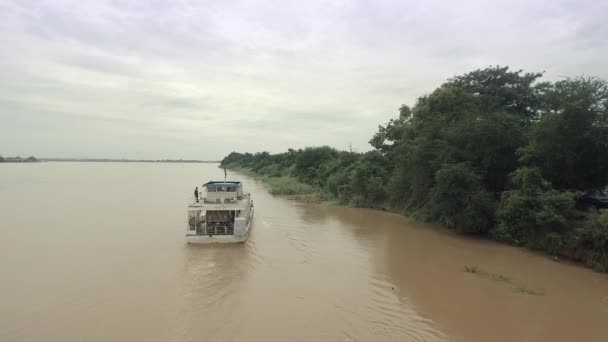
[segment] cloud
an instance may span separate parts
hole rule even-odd
[[[603,17],[608,5],[602,1],[478,0],[453,3],[442,1],[317,1],[295,2],[257,1],[102,1],[51,0],[45,1],[6,1],[0,3],[0,36],[6,48],[0,51],[0,142],[4,154],[69,157],[192,158],[216,159],[233,150],[278,152],[290,147],[325,144],[347,149],[350,141],[359,152],[370,148],[367,142],[379,125],[394,117],[400,104],[410,104],[454,75],[490,65],[501,64],[533,71],[544,71],[548,80],[567,75],[586,74],[608,78],[608,28]]]

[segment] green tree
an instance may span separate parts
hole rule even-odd
[[[498,66],[473,71],[450,79],[429,94],[420,97],[413,107],[400,106],[398,117],[380,126],[369,142],[375,151],[360,153],[336,150],[327,146],[311,147],[279,153],[231,153],[222,161],[222,165],[245,167],[267,179],[276,177],[275,182],[293,191],[319,189],[325,194],[353,206],[378,207],[388,205],[417,217],[441,223],[448,227],[462,232],[489,236],[495,239],[542,249],[557,255],[567,248],[595,268],[608,271],[607,213],[580,215],[574,210],[575,194],[582,191],[603,188],[608,182],[608,84],[603,80],[586,77],[567,79],[554,83],[540,82],[541,73],[529,73]]]
[[[435,179],[436,183],[432,190],[431,197],[428,207],[433,219],[441,222],[448,227],[468,233],[485,233],[492,227],[494,219],[494,213],[497,204],[493,195],[484,189],[481,182],[481,177],[477,175],[468,163],[447,164],[435,173]]]
[[[546,95],[546,110],[540,121],[532,129],[528,145],[522,150],[521,157],[522,164],[538,166],[544,176],[559,189],[567,189],[588,190],[601,188],[608,184],[608,85],[605,81],[594,78],[580,77],[557,82]]]
[[[598,212],[593,212],[587,223],[580,229],[576,231],[575,239],[576,249],[578,253],[587,264],[599,271],[608,272],[608,210],[602,210]]]
[[[542,77],[542,73],[524,73],[523,70],[510,71],[508,67],[495,66],[484,69],[479,69],[463,75],[457,76],[449,81],[453,84],[480,98],[480,104],[482,109],[487,112],[500,111],[507,111],[520,116],[522,124],[528,124],[533,120],[537,118],[543,106],[542,100],[543,96],[550,84],[547,82],[537,82],[540,77]]]
[[[321,164],[336,157],[338,153],[336,150],[328,146],[323,146],[321,147],[306,147],[303,151],[299,152],[295,158],[295,171],[297,176],[302,180],[311,182],[314,181],[317,176],[317,171]]]
[[[573,217],[574,201],[574,193],[558,191],[552,187],[551,183],[544,179],[539,168],[535,167],[521,167],[512,174],[513,189],[503,193],[499,209],[497,214],[499,223],[496,229],[491,232],[492,236],[500,240],[521,244],[527,244],[533,247],[539,247],[544,237],[550,233],[562,234],[569,229],[568,222]]]
[[[403,106],[399,117],[382,126],[370,142],[379,152],[386,156],[392,175],[390,181],[391,204],[424,214],[432,219],[438,219],[438,208],[450,208],[440,215],[442,221],[451,225],[467,225],[456,227],[463,231],[480,233],[488,230],[493,221],[493,212],[501,192],[507,187],[509,175],[518,165],[517,150],[526,144],[526,133],[542,103],[540,97],[547,85],[543,83],[535,83],[541,74],[511,71],[507,68],[493,67],[454,77],[428,95],[420,98],[412,109]],[[461,184],[446,192],[439,180],[458,182],[465,179],[476,180],[475,196],[471,195],[470,184]],[[479,220],[465,219],[464,207],[480,215]],[[467,202],[461,202],[459,198],[467,198]]]

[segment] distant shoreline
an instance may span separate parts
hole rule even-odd
[[[26,158],[18,157],[20,156],[14,157],[2,157],[0,154],[0,163],[33,163],[41,161],[32,156]]]
[[[170,159],[158,160],[149,160],[141,159],[143,160],[125,159],[107,159],[85,158],[41,158],[38,160],[45,162],[51,161],[54,162],[122,162],[145,163],[219,163],[219,161],[190,160],[177,159],[175,160]]]

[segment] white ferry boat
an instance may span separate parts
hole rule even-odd
[[[188,206],[188,223],[186,237],[187,243],[223,243],[244,242],[248,238],[251,227],[254,209],[250,194],[243,192],[242,182],[236,181],[211,181],[204,184],[199,198]]]

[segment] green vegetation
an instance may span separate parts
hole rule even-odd
[[[254,177],[266,184],[270,193],[274,195],[297,195],[318,193],[320,189],[301,181],[297,177],[286,175],[281,175],[280,173],[272,174],[264,174],[253,172],[251,169],[239,166],[232,167],[232,169]]]
[[[564,246],[575,252],[575,258],[582,260],[589,266],[599,271],[608,272],[608,210],[602,210],[598,213],[593,211],[587,221],[580,229],[576,229],[568,235],[569,239],[564,239]]]
[[[567,78],[554,83],[540,81],[541,74],[510,70],[506,67],[492,67],[453,77],[429,94],[419,98],[413,107],[401,106],[398,116],[379,128],[370,141],[375,150],[364,153],[343,152],[326,146],[292,150],[280,154],[260,153],[231,153],[222,160],[222,166],[245,168],[271,182],[288,184],[296,180],[309,185],[329,198],[334,198],[347,205],[378,208],[389,208],[422,220],[441,223],[448,228],[468,234],[486,236],[496,240],[562,255],[582,261],[598,270],[608,271],[608,214],[604,212],[581,213],[575,209],[575,197],[584,192],[604,188],[608,183],[608,83],[601,79],[586,77]]]
[[[519,284],[510,278],[500,274],[491,273],[481,270],[476,266],[465,266],[464,271],[484,278],[510,286],[514,289],[513,290],[519,293],[531,295],[545,295],[545,289],[531,289],[524,285]]]
[[[262,180],[263,181],[270,186],[270,193],[277,195],[286,195],[305,194],[314,193],[316,189],[312,186],[308,184],[300,182],[297,178],[288,176],[284,176],[280,177],[263,177]]]

